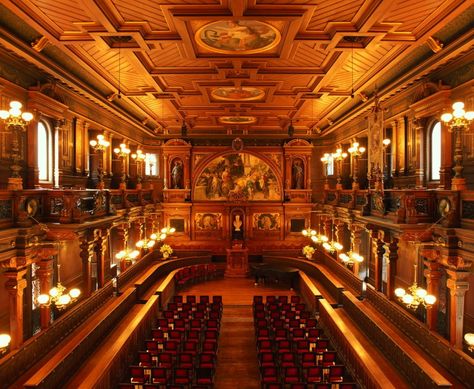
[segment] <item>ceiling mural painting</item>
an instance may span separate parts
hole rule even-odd
[[[194,197],[194,201],[282,201],[282,194],[280,184],[274,171],[265,161],[249,153],[235,153],[218,157],[209,162],[195,182]]]
[[[425,77],[459,59],[472,48],[469,24],[472,20],[472,2],[457,0],[450,2],[438,0],[411,1],[337,0],[272,2],[260,1],[179,0],[164,2],[141,0],[138,8],[134,0],[113,0],[94,2],[79,2],[72,0],[40,1],[8,1],[0,3],[0,21],[6,33],[20,36],[27,23],[36,41],[25,39],[9,49],[23,60],[37,66],[60,83],[128,118],[149,137],[165,140],[180,135],[183,122],[187,124],[189,138],[199,139],[232,139],[235,135],[228,126],[242,124],[242,117],[255,117],[250,130],[240,135],[245,139],[256,137],[286,140],[290,121],[295,126],[294,136],[315,139],[326,136],[337,130],[351,127],[348,123],[364,118],[373,106],[376,90],[380,101],[402,91],[420,77]],[[50,62],[58,62],[61,66],[53,70]],[[410,73],[415,63],[419,66],[414,74]],[[437,67],[428,65],[436,57]],[[30,46],[34,52],[22,49]]]
[[[223,87],[212,90],[211,95],[215,100],[226,101],[254,101],[262,99],[265,95],[265,91],[259,88],[247,87],[238,88],[228,87]]]
[[[224,124],[251,124],[256,122],[257,118],[252,116],[226,116],[222,117],[219,117],[219,121]]]
[[[269,24],[255,20],[229,20],[210,23],[200,28],[195,35],[196,42],[202,47],[215,53],[233,55],[246,55],[260,53],[271,49],[278,45],[281,39],[281,34],[277,29]]]

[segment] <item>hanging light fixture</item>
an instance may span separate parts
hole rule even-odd
[[[409,294],[404,288],[397,288],[394,292],[397,298],[407,306],[407,308],[415,310],[420,304],[427,308],[431,308],[436,301],[436,297],[433,295],[429,295],[427,291],[417,285],[417,265],[415,262],[414,267],[414,282],[408,289]]]
[[[68,293],[67,289],[60,283],[60,264],[57,265],[58,271],[58,280],[57,285],[50,289],[49,294],[40,294],[37,298],[37,303],[42,307],[48,307],[53,304],[59,309],[61,310],[67,307],[71,303],[77,300],[81,293],[80,289],[76,288],[71,289]]]
[[[21,107],[22,109],[22,104],[18,101],[11,101],[9,105],[11,109],[7,110],[0,110],[0,119],[4,120],[7,126],[10,127],[10,126],[18,128],[19,126],[23,131],[28,124],[33,118],[33,114],[29,112],[22,112]]]

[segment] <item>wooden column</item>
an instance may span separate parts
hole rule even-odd
[[[80,256],[82,260],[82,272],[83,282],[82,280],[83,293],[85,297],[89,297],[92,291],[92,262],[94,250],[95,240],[89,241],[87,235],[80,238],[80,247],[81,249]]]
[[[47,258],[49,259],[44,259],[36,263],[39,267],[36,272],[38,276],[40,285],[40,292],[43,294],[48,294],[50,289],[52,288],[53,258]],[[50,326],[51,310],[49,306],[40,306],[40,324],[42,331]]]
[[[463,335],[464,308],[466,291],[469,289],[469,283],[463,279],[469,277],[469,272],[463,271],[447,270],[448,275],[447,286],[450,290],[450,310],[449,314],[450,326],[449,324],[450,332],[450,343],[457,348],[462,349]]]
[[[427,290],[428,294],[436,296],[436,301],[429,310],[427,308],[427,317],[426,321],[428,326],[430,330],[436,330],[437,326],[437,320],[439,304],[439,282],[441,277],[440,264],[436,261],[440,254],[435,250],[423,250],[421,255],[425,258],[424,263],[425,267],[424,274],[427,284]]]
[[[342,242],[344,242],[345,227],[346,223],[342,220],[341,219],[337,219],[336,221],[335,219],[335,237],[336,241],[342,244]],[[329,238],[331,237],[329,236],[328,236]],[[346,249],[345,247],[344,250]]]
[[[399,175],[404,175],[408,170],[406,158],[406,134],[405,117],[402,116],[397,119],[397,149],[398,167],[398,171]]]
[[[441,156],[440,177],[440,181],[439,188],[444,189],[451,189],[451,184],[453,161],[453,133],[449,132],[447,126],[444,124],[442,124],[441,139]]]
[[[23,292],[27,285],[27,282],[25,278],[26,269],[20,270],[8,271],[3,274],[7,279],[5,287],[9,295],[9,307],[10,329],[11,342],[10,345],[11,350],[19,348],[23,341],[24,310],[23,309]]]
[[[169,180],[169,172],[168,159],[168,155],[164,154],[166,155],[163,155],[163,174],[164,180],[163,189],[168,189],[168,185],[171,184]]]
[[[389,124],[392,129],[392,136],[391,151],[392,163],[391,165],[392,171],[391,177],[398,175],[398,171],[399,165],[397,152],[399,147],[397,127],[397,121],[393,121]]]
[[[385,250],[383,239],[383,232],[379,231],[376,239],[375,248],[374,278],[375,282],[374,286],[377,291],[382,291],[382,278],[383,258]]]
[[[332,233],[332,218],[328,217],[326,217],[323,221],[323,225],[324,235],[326,235],[331,241]]]

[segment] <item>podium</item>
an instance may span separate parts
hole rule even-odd
[[[227,260],[225,274],[223,274],[227,277],[246,277],[249,271],[248,258],[248,249],[242,247],[234,246],[231,248],[226,250],[227,252]]]

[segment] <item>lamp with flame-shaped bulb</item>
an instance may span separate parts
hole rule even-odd
[[[325,178],[324,189],[327,190],[329,189],[328,174],[328,167],[332,160],[332,155],[328,153],[325,153],[321,159],[322,164],[323,162],[324,168],[324,176]]]
[[[89,143],[92,148],[98,153],[98,162],[97,166],[98,178],[97,189],[104,189],[105,185],[103,179],[103,157],[102,155],[110,145],[110,142],[105,139],[104,135],[98,133],[96,139],[92,139]]]
[[[142,179],[142,164],[145,160],[146,157],[142,150],[138,149],[137,148],[136,153],[131,154],[132,159],[136,162],[137,178],[136,190],[137,189],[141,189],[142,187],[142,183],[141,185]]]

